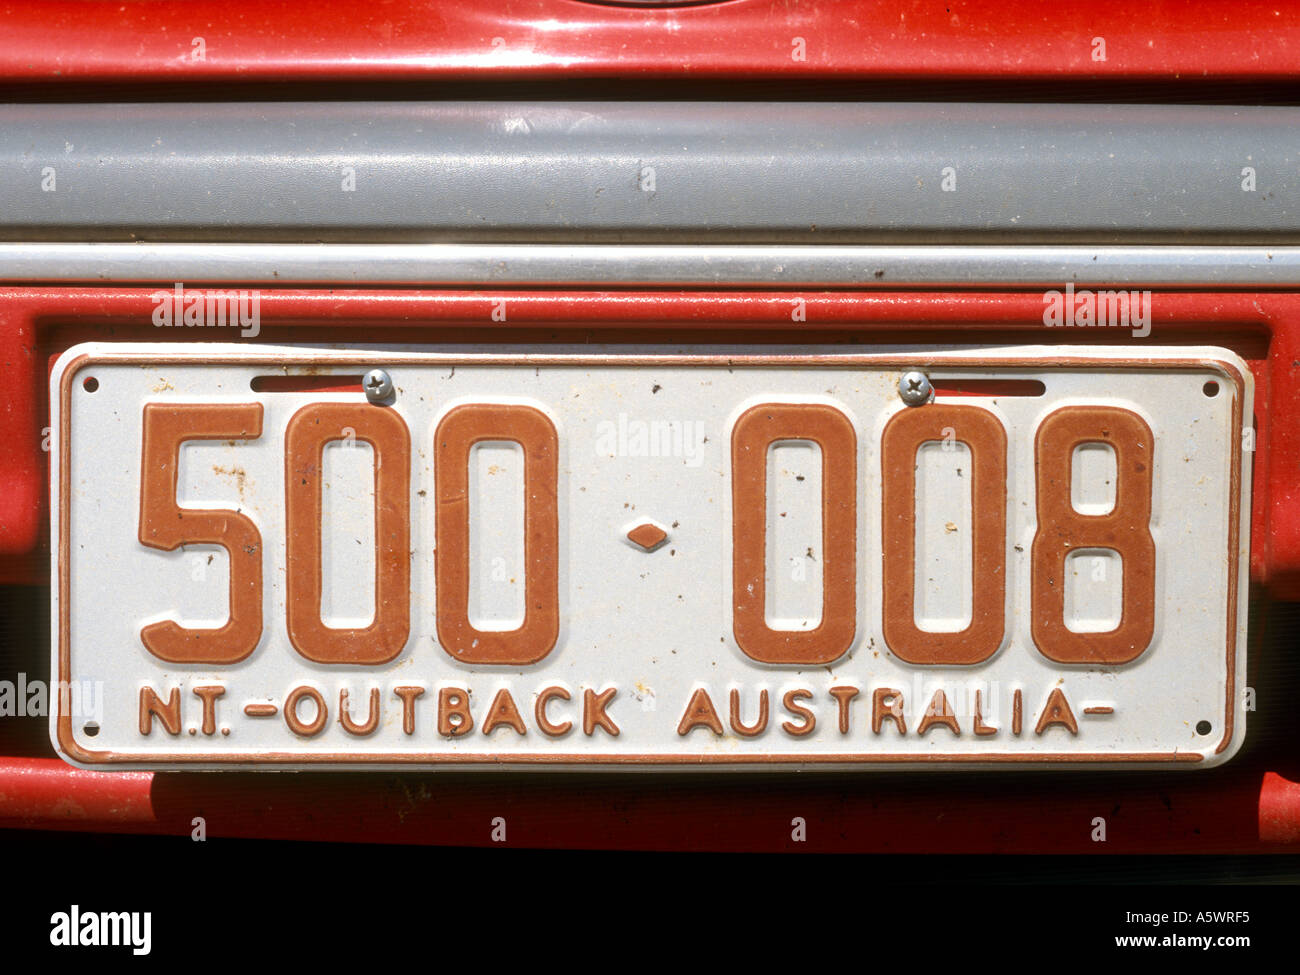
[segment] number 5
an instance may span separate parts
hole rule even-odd
[[[172,663],[231,664],[247,658],[258,645],[262,630],[262,540],[256,525],[247,517],[232,510],[184,509],[176,504],[180,446],[185,440],[252,440],[261,437],[263,409],[260,404],[148,404],[144,408],[139,540],[143,545],[169,552],[184,544],[218,544],[229,554],[229,618],[224,626],[214,629],[189,629],[169,620],[152,623],[141,629],[141,641],[153,656]]]

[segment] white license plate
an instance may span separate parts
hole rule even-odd
[[[695,766],[941,767],[1049,763],[1209,766],[1229,758],[1243,740],[1252,381],[1243,361],[1223,349],[999,348],[849,353],[837,348],[569,349],[558,352],[83,344],[60,357],[51,379],[56,703],[50,733],[66,760],[92,767]],[[932,402],[909,407],[898,394],[904,370],[923,372],[939,391]],[[383,368],[395,387],[389,401],[371,404],[355,377]]]

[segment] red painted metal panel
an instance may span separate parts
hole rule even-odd
[[[1261,842],[1268,844],[1300,844],[1300,783],[1290,781],[1275,773],[1269,772],[1263,777],[1259,805],[1259,837]]]
[[[54,759],[0,759],[0,826],[188,835],[196,816],[204,817],[208,836],[468,846],[490,846],[493,818],[506,817],[512,847],[590,849],[801,850],[807,852],[1229,853],[1277,851],[1300,839],[1300,786],[1274,774],[1243,770],[1204,777],[1087,777],[1068,789],[1039,775],[985,775],[958,800],[930,777],[877,776],[834,779],[830,788],[803,780],[764,778],[759,801],[749,776],[656,776],[654,789],[629,776],[546,777],[501,773],[472,776],[366,775],[360,788],[356,777],[337,774],[171,773],[100,773],[75,770]],[[789,822],[797,815],[813,826],[805,842],[792,842]],[[1107,819],[1106,843],[1091,839],[1093,816]]]
[[[1300,71],[1300,15],[1293,4],[1257,2],[1156,4],[1119,0],[1066,4],[1028,4],[1011,0],[907,0],[887,4],[866,0],[816,4],[750,0],[660,10],[556,0],[489,0],[456,4],[411,0],[370,3],[196,0],[159,0],[155,2],[64,0],[0,3],[0,79],[42,82],[180,80],[259,82],[294,80],[357,81],[621,76],[638,78],[1041,79],[1281,80]],[[1101,61],[1096,38],[1105,40]]]

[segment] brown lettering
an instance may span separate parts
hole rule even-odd
[[[571,695],[565,688],[558,686],[551,686],[544,689],[538,694],[535,705],[535,718],[539,728],[545,734],[552,737],[559,737],[568,733],[573,726],[571,721],[565,720],[559,724],[552,723],[547,716],[546,709],[549,702],[553,699],[570,700]]]
[[[202,700],[202,722],[201,729],[204,735],[212,735],[216,732],[215,703],[216,699],[222,697],[225,693],[225,687],[214,685],[193,687],[192,692]]]
[[[766,728],[769,716],[769,697],[766,689],[760,690],[759,701],[759,714],[756,723],[751,726],[746,726],[741,718],[740,693],[739,689],[731,689],[729,698],[730,708],[729,720],[732,730],[738,734],[747,737],[754,737],[762,733]]]
[[[976,689],[975,696],[975,702],[973,724],[974,733],[978,736],[987,736],[995,734],[998,730],[996,727],[987,725],[983,722],[981,691]]]
[[[520,735],[526,735],[526,727],[510,692],[508,688],[501,688],[494,697],[483,723],[483,734],[489,734],[497,727],[503,725],[509,726]]]
[[[1078,726],[1075,717],[1061,688],[1055,686],[1050,694],[1035,729],[1036,735],[1042,735],[1046,728],[1053,725],[1060,725],[1066,727],[1075,736],[1078,732]]]
[[[788,733],[794,736],[800,737],[808,735],[815,729],[816,723],[815,715],[809,710],[796,702],[802,699],[811,699],[812,691],[801,689],[795,689],[787,692],[783,697],[783,705],[792,716],[802,719],[802,724],[795,724],[789,721],[783,722],[782,728]]]
[[[327,704],[319,691],[309,685],[301,685],[290,692],[286,698],[284,706],[284,714],[286,723],[292,732],[301,737],[311,737],[321,732],[327,723],[328,713]],[[298,706],[303,698],[310,698],[317,707],[316,716],[310,724],[302,722],[298,714]]]
[[[850,727],[850,715],[849,706],[851,701],[860,693],[858,688],[850,686],[836,686],[829,689],[830,695],[836,700],[838,708],[838,726],[841,734],[848,734]]]
[[[723,727],[706,688],[698,688],[692,695],[677,729],[679,736],[685,736],[696,727],[702,726],[711,729],[715,735],[722,736]]]
[[[886,717],[894,722],[900,734],[906,734],[906,722],[903,710],[903,697],[901,691],[893,688],[876,688],[872,694],[872,730],[873,734],[879,734],[883,723]]]
[[[139,730],[141,735],[150,735],[152,728],[153,717],[157,717],[167,732],[174,736],[179,734],[181,729],[181,710],[180,687],[173,687],[170,691],[165,705],[151,686],[145,686],[140,689],[139,712]]]
[[[600,727],[613,737],[617,737],[620,733],[618,728],[606,713],[605,709],[616,695],[616,688],[611,688],[598,694],[593,690],[589,688],[584,690],[583,713],[583,733],[589,736],[593,735],[596,727]]]
[[[941,689],[936,691],[919,724],[917,734],[923,736],[934,724],[941,724],[947,727],[956,735],[960,735],[960,731],[956,717],[952,711],[944,691]]]
[[[425,694],[425,689],[420,686],[396,686],[393,693],[402,700],[403,714],[403,732],[407,735],[412,735],[415,730],[415,700]]]
[[[455,737],[466,734],[473,728],[473,720],[469,710],[469,691],[455,686],[439,689],[438,700],[438,733],[447,737]],[[452,717],[459,717],[459,721],[453,722]]]
[[[364,724],[359,725],[354,722],[349,712],[348,703],[349,695],[346,689],[340,689],[339,708],[339,722],[348,733],[357,736],[365,736],[371,734],[377,729],[380,717],[380,692],[378,688],[371,688],[369,695],[367,719]]]

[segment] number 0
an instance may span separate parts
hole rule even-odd
[[[543,659],[555,645],[559,635],[558,560],[558,437],[552,421],[538,409],[521,405],[482,403],[453,407],[439,423],[435,433],[436,549],[436,625],[440,645],[456,660],[475,664],[528,665]],[[506,631],[479,630],[471,624],[468,613],[470,579],[469,498],[469,460],[473,444],[491,440],[513,441],[521,445],[524,455],[525,510],[524,517],[525,613],[521,627]]]
[[[856,436],[851,423],[843,413],[828,405],[771,403],[750,408],[736,421],[731,438],[733,490],[733,632],[738,645],[748,657],[767,664],[828,664],[846,653],[853,641],[856,624]],[[786,440],[811,440],[821,447],[823,468],[821,502],[823,597],[821,621],[815,629],[799,632],[772,629],[766,622],[767,453],[771,443]]]
[[[1007,440],[1002,422],[988,410],[966,405],[933,405],[918,409],[907,408],[894,415],[885,426],[881,445],[883,529],[883,633],[888,648],[901,659],[914,664],[978,664],[993,655],[1001,644],[1005,629],[1005,591]],[[924,632],[915,623],[916,460],[918,450],[924,442],[943,441],[946,428],[969,448],[972,460],[970,487],[972,503],[972,615],[970,624],[960,632]]]
[[[410,437],[405,421],[393,410],[343,403],[315,403],[298,410],[287,424],[285,454],[287,550],[286,593],[289,641],[304,658],[323,664],[382,664],[397,657],[409,637],[410,566]],[[371,444],[374,458],[375,563],[374,620],[365,628],[326,627],[321,617],[322,575],[321,524],[322,513],[323,451],[327,442],[346,439],[345,429],[352,429],[357,440]]]

